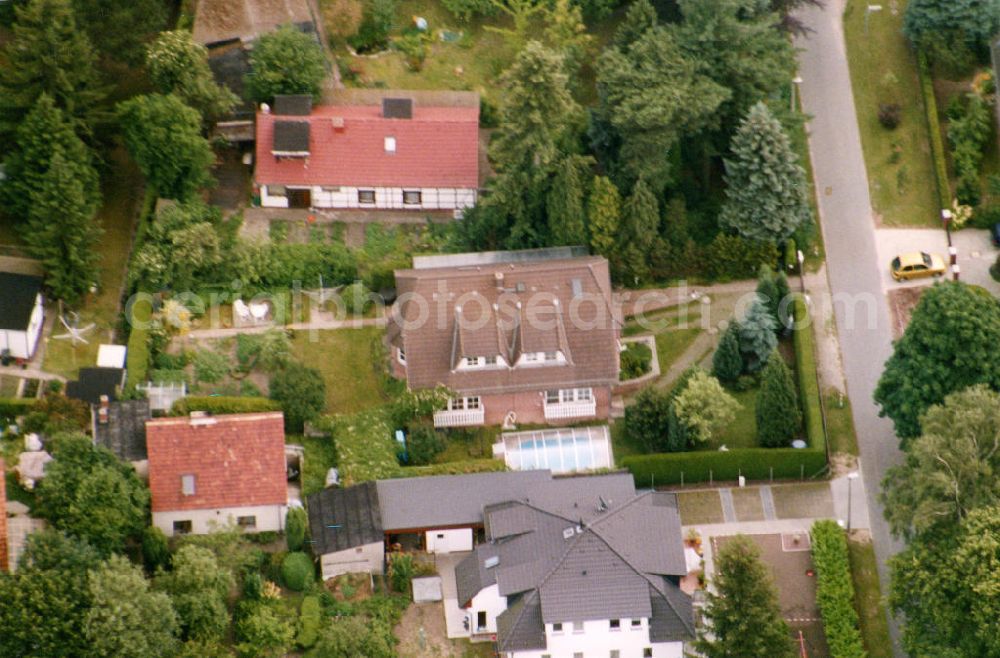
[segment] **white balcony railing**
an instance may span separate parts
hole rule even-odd
[[[546,403],[544,407],[544,415],[547,420],[572,418],[591,417],[596,416],[596,401],[592,399],[588,401],[580,401],[557,403]]]
[[[483,425],[485,418],[485,409],[481,407],[477,409],[453,410],[446,410],[435,412],[433,419],[435,427],[448,427],[471,426]]]

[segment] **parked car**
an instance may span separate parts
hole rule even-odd
[[[990,231],[992,242],[994,246],[1000,248],[1000,222],[993,224]]]
[[[890,266],[891,275],[896,281],[900,281],[931,276],[937,277],[945,274],[947,268],[945,259],[937,254],[929,254],[925,252],[911,252],[913,253],[902,254],[893,259]]]

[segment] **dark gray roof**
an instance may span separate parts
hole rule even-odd
[[[650,599],[652,611],[652,616],[650,620],[650,642],[665,642],[693,636],[694,632],[692,599],[684,593],[671,581],[663,578],[662,582],[650,586]]]
[[[539,650],[546,648],[546,641],[544,623],[542,619],[541,603],[536,592],[531,592],[509,605],[506,610],[497,617],[497,647],[499,651],[504,652]]]
[[[42,278],[26,275],[0,272],[0,326],[1,330],[26,331],[28,327],[37,296],[40,292],[42,287]]]
[[[312,97],[308,95],[275,95],[273,110],[275,115],[302,116],[309,116],[312,111]]]
[[[101,423],[99,419],[99,405],[92,407],[94,439],[95,444],[106,448],[125,461],[137,461],[147,459],[145,421],[152,417],[148,400],[111,401],[108,408],[108,423]]]
[[[107,395],[110,400],[116,400],[119,389],[124,385],[126,371],[121,368],[88,367],[80,369],[77,380],[68,382],[65,391],[67,397],[81,400],[93,405],[99,403],[102,395]]]
[[[382,118],[408,119],[412,119],[413,107],[413,100],[410,98],[384,98],[382,102]]]
[[[290,121],[280,120],[274,122],[272,152],[279,153],[305,153],[310,151],[310,123],[306,121]]]
[[[335,552],[384,540],[384,531],[379,509],[378,496],[375,482],[366,482],[361,484],[345,488],[328,488],[307,497],[306,503],[314,554],[319,555]]]
[[[548,470],[531,471],[497,472],[381,480],[377,482],[379,503],[384,527],[390,530],[418,529],[483,524],[483,507],[493,504],[523,499],[529,492],[550,481],[552,475]]]

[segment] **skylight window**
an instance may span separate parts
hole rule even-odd
[[[384,148],[386,153],[396,153],[396,138],[394,137],[388,136],[384,138]]]

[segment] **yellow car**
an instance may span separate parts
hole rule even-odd
[[[947,268],[945,260],[939,254],[929,254],[925,252],[914,252],[901,255],[892,260],[890,267],[891,275],[896,281],[900,281],[923,277],[936,277],[944,275]]]

